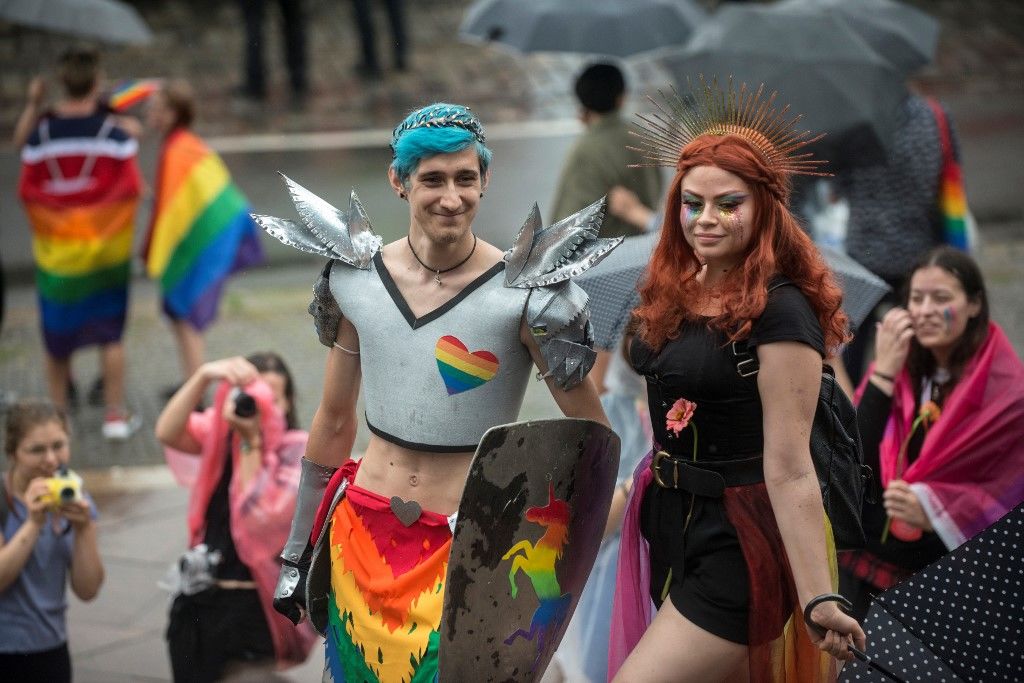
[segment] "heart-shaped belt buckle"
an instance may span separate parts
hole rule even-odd
[[[393,513],[402,524],[406,527],[410,527],[417,522],[422,514],[422,509],[419,503],[412,500],[406,501],[398,496],[393,496],[390,500],[390,506]]]

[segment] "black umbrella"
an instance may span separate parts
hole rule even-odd
[[[660,232],[627,238],[600,263],[574,279],[590,296],[591,318],[595,335],[595,347],[602,349],[614,349],[622,337],[631,312],[639,302],[638,284],[650,261],[652,253],[660,237]],[[855,330],[890,288],[886,283],[841,251],[818,246],[828,265],[833,271],[843,291],[843,309],[850,318],[852,326]]]
[[[523,53],[552,51],[626,57],[668,46],[680,45],[691,35],[695,28],[707,19],[707,13],[693,0],[479,0],[468,9],[460,29],[460,37],[475,42],[485,41],[507,46]]]
[[[833,14],[849,24],[872,48],[906,74],[914,72],[932,61],[935,55],[941,26],[937,19],[912,6],[892,0],[779,0],[773,8],[784,10],[805,10]]]
[[[115,0],[0,0],[0,19],[13,23],[48,31],[95,39],[108,43],[127,44],[146,44],[152,40],[151,32],[136,10],[131,5]]]
[[[1024,596],[1024,506],[1018,506],[993,525],[925,569],[877,596],[864,623],[870,654],[894,673],[909,682],[965,681],[969,682],[1018,681],[1024,679],[1024,624],[1021,601]],[[889,680],[855,660],[844,668],[841,680],[875,682]]]
[[[803,116],[799,127],[827,136],[813,149],[821,157],[833,161],[855,159],[860,163],[882,163],[897,125],[899,108],[906,96],[906,87],[899,71],[865,42],[845,21],[819,12],[785,11],[759,5],[723,7],[684,47],[663,57],[663,62],[683,92],[702,73],[706,80],[724,83],[730,78],[755,89],[763,83],[768,91],[778,91],[776,102],[790,105],[790,111]]]

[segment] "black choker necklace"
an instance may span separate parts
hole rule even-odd
[[[438,286],[442,286],[441,275],[461,267],[474,255],[477,244],[477,236],[475,235],[472,249],[466,257],[456,264],[446,269],[440,269],[432,268],[422,261],[416,252],[411,242],[411,238],[407,234],[407,242],[411,252],[414,257],[421,266],[429,271],[434,272],[434,279]]]

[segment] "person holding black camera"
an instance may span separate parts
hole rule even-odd
[[[156,438],[164,445],[168,462],[180,482],[192,488],[187,514],[191,546],[173,569],[170,586],[175,595],[170,612],[167,638],[174,681],[215,681],[232,672],[249,667],[288,666],[304,662],[315,638],[309,627],[297,628],[273,610],[271,601],[279,569],[278,556],[288,535],[307,433],[297,429],[294,402],[294,382],[282,358],[272,352],[236,357],[204,363],[172,397],[156,422]],[[202,413],[193,411],[210,384],[217,383],[212,406]]]
[[[98,549],[94,505],[82,489],[80,479],[67,469],[70,453],[69,423],[66,414],[47,400],[22,400],[8,407],[4,443],[9,462],[0,491],[0,669],[0,679],[14,681],[70,682],[72,677],[65,616],[67,583],[78,598],[86,602],[96,597],[105,576]]]

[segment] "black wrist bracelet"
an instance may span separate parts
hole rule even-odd
[[[852,603],[846,598],[840,594],[836,593],[829,593],[816,596],[809,601],[805,607],[803,613],[803,617],[806,624],[817,631],[820,635],[824,635],[825,629],[816,623],[811,618],[811,613],[816,606],[825,602],[837,602],[843,611],[848,612],[852,609]]]
[[[893,382],[895,378],[893,375],[889,375],[881,372],[875,369],[872,374],[886,381]]]

